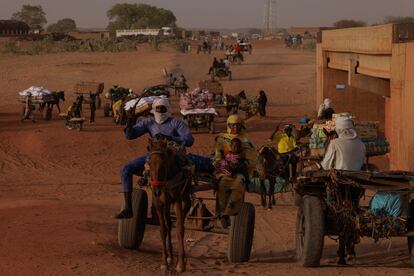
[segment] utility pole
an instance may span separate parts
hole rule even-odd
[[[277,0],[265,0],[264,7],[264,33],[268,35],[270,35],[274,33],[277,27]]]

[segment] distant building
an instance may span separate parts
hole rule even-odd
[[[305,37],[311,37],[316,38],[318,33],[323,30],[327,30],[329,28],[323,27],[291,27],[288,31],[289,34],[292,35],[301,35]]]
[[[0,20],[0,37],[9,37],[26,35],[29,33],[30,27],[25,23],[21,21],[11,20]]]
[[[89,32],[72,32],[66,33],[70,36],[74,37],[75,39],[84,40],[96,39],[111,38],[114,36],[113,33],[112,33],[108,31],[91,31]]]

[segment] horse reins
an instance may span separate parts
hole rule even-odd
[[[154,188],[158,188],[165,187],[167,182],[168,181],[153,180],[152,178],[149,182],[151,187]],[[157,154],[157,155],[161,155],[163,152],[159,150],[158,151],[154,151],[149,153],[149,156]]]

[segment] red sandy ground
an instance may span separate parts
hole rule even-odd
[[[104,81],[107,88],[115,83],[136,90],[162,81],[162,68],[185,73],[192,87],[200,80],[208,77],[206,73],[214,55],[180,54],[165,47],[158,52],[143,48],[136,52],[126,53],[90,53],[50,54],[35,56],[0,55],[0,275],[64,275],[71,274],[94,275],[100,274],[117,275],[158,275],[161,256],[161,244],[157,227],[147,227],[143,243],[137,252],[119,248],[117,244],[117,221],[112,218],[121,204],[119,173],[120,166],[145,151],[147,137],[132,141],[126,141],[121,127],[115,126],[109,118],[103,118],[102,110],[98,110],[96,125],[87,124],[82,132],[67,130],[57,116],[51,121],[43,121],[39,117],[36,123],[20,121],[17,92],[33,85],[44,86],[52,90],[63,89],[67,94],[66,108],[73,99],[73,85],[80,80]],[[412,272],[405,238],[395,238],[375,244],[371,239],[364,239],[357,247],[357,262],[355,266],[340,267],[336,265],[336,243],[326,237],[323,257],[320,268],[307,269],[297,265],[294,260],[294,238],[296,213],[291,194],[277,195],[277,205],[271,212],[258,207],[258,195],[248,195],[246,199],[256,205],[256,223],[253,249],[250,262],[243,264],[229,264],[226,258],[227,239],[224,235],[186,231],[186,237],[192,241],[186,243],[188,262],[188,274],[209,275],[241,274],[248,275],[334,275],[347,274],[370,275],[408,274]],[[223,81],[226,93],[236,93],[243,89],[251,96],[264,88],[269,98],[268,119],[253,118],[247,121],[248,132],[256,146],[263,144],[277,123],[282,120],[295,122],[298,117],[305,115],[312,116],[315,105],[315,58],[313,52],[288,50],[273,42],[255,43],[254,52],[243,65],[233,67],[234,81]],[[189,151],[207,156],[212,148],[214,135],[195,134],[195,144]],[[217,130],[224,130],[224,124],[220,123]]]

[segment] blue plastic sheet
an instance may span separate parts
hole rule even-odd
[[[396,217],[400,216],[402,209],[403,200],[401,194],[383,192],[379,192],[375,194],[370,203],[370,211],[373,215],[377,216],[381,216]]]

